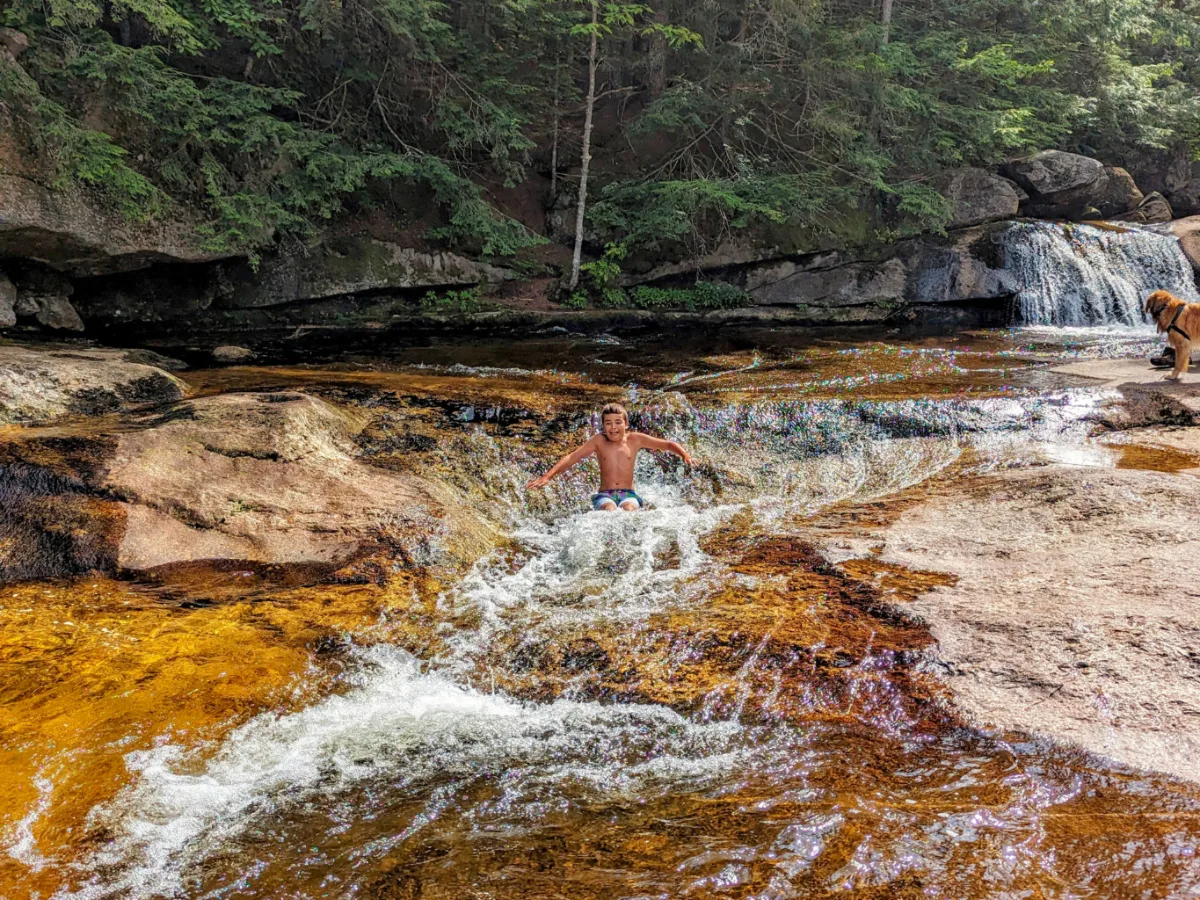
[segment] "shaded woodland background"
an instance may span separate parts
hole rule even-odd
[[[252,254],[354,215],[386,215],[415,240],[482,256],[509,257],[555,236],[546,219],[560,222],[563,244],[573,235],[587,105],[595,100],[589,197],[583,231],[593,255],[614,240],[643,253],[682,247],[698,253],[731,232],[759,225],[841,233],[856,241],[885,241],[944,224],[950,206],[937,189],[937,173],[963,165],[993,166],[1004,159],[1047,148],[1070,150],[1128,167],[1200,152],[1200,3],[1195,0],[882,0],[790,0],[662,2],[654,6],[554,0],[72,0],[9,0],[0,6],[0,23],[29,37],[19,65],[0,66],[0,103],[16,138],[57,185],[80,185],[130,219],[152,220],[190,212],[209,247]],[[589,62],[595,34],[595,85],[589,92]]]

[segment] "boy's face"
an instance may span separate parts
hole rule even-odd
[[[603,432],[609,440],[618,441],[622,439],[627,429],[624,415],[617,413],[609,413],[602,416],[602,424]]]

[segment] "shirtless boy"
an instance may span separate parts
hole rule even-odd
[[[554,478],[595,453],[599,461],[601,477],[600,491],[591,497],[595,510],[614,511],[618,508],[629,511],[637,510],[644,504],[633,488],[634,465],[638,451],[644,449],[671,452],[681,457],[685,464],[692,464],[692,459],[685,449],[677,443],[652,437],[642,433],[628,431],[628,417],[625,408],[617,404],[608,404],[602,410],[602,432],[559,460],[547,473],[529,482],[527,488],[541,488]]]

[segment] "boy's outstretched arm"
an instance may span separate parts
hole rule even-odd
[[[547,472],[542,476],[532,479],[527,485],[527,489],[543,487],[553,478],[572,467],[595,452],[595,447],[599,436],[591,439],[575,450],[564,456]]]
[[[652,450],[669,452],[681,457],[684,463],[689,465],[693,464],[693,459],[683,446],[675,442],[662,439],[638,433],[640,447]]]

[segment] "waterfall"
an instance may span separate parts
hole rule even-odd
[[[1019,286],[1016,296],[1016,323],[1063,326],[1140,325],[1147,321],[1142,310],[1146,295],[1161,288],[1191,302],[1200,302],[1192,269],[1175,237],[1135,228],[1106,229],[1089,225],[1042,222],[1015,223],[1001,237],[1004,265]]]

